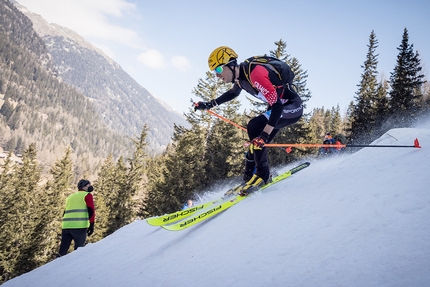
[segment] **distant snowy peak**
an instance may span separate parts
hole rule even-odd
[[[14,5],[33,22],[33,27],[40,37],[50,36],[51,37],[63,37],[67,39],[70,39],[80,46],[87,49],[92,50],[98,53],[104,57],[110,64],[119,66],[100,49],[96,47],[86,40],[81,36],[72,30],[54,23],[50,23],[45,20],[42,16],[33,12],[29,10],[24,6],[16,2],[13,2]]]

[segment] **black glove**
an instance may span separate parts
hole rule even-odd
[[[204,102],[200,101],[196,103],[194,107],[194,111],[199,110],[208,110],[212,108],[212,107],[217,105],[216,101],[214,100],[209,101],[211,102]]]
[[[87,235],[90,236],[93,234],[94,230],[94,223],[90,223],[90,225],[88,229],[87,230]]]

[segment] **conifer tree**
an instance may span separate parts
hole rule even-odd
[[[344,123],[346,132],[347,139],[349,139],[351,130],[352,128],[353,117],[355,108],[354,102],[352,101],[348,105]]]
[[[329,132],[332,132],[331,128],[332,118],[332,114],[330,110],[328,109],[326,109],[324,115],[324,124],[325,130],[324,135]]]
[[[13,230],[8,230],[8,216],[12,209],[10,205],[10,199],[13,195],[14,189],[15,175],[13,171],[13,163],[11,158],[12,152],[10,151],[7,156],[4,162],[0,167],[0,237],[0,283],[4,281],[8,280],[13,272],[12,268],[8,261],[10,245],[10,240],[13,240]]]
[[[425,117],[430,110],[430,84],[427,80],[423,85],[423,96],[419,105],[422,107],[422,115],[423,113]]]
[[[128,188],[127,179],[127,168],[125,164],[124,160],[121,156],[118,160],[114,169],[113,188],[106,194],[104,195],[105,197],[107,208],[108,213],[106,214],[107,218],[107,228],[106,232],[103,236],[108,236],[126,224],[131,222],[131,216],[133,207],[130,203],[133,195]]]
[[[148,159],[148,165],[147,174],[148,181],[146,189],[146,193],[144,197],[140,200],[140,204],[137,215],[142,218],[146,218],[155,215],[161,215],[164,206],[162,202],[164,202],[165,198],[158,188],[165,186],[166,180],[164,177],[166,168],[166,161],[168,156],[166,154],[162,154],[153,158]],[[169,152],[172,148],[171,145],[168,145],[165,153],[171,153]]]
[[[375,124],[373,125],[377,128],[374,129],[372,138],[377,138],[381,136],[387,129],[386,121],[389,116],[389,101],[388,96],[389,84],[387,80],[381,80],[377,88],[377,103],[375,110],[376,115],[375,120]]]
[[[200,188],[204,188],[218,180],[225,179],[230,176],[236,176],[242,172],[244,162],[243,155],[244,151],[243,146],[243,141],[248,137],[243,131],[232,125],[208,113],[199,111],[193,114],[203,120],[199,123],[203,123],[208,127],[205,143],[204,158],[207,162],[205,169],[205,178]],[[194,94],[205,101],[216,98],[233,86],[230,84],[226,84],[220,80],[212,73],[207,73],[205,81],[199,81],[199,85],[193,91]],[[236,123],[241,123],[243,117],[237,113],[240,106],[239,99],[234,99],[217,107],[212,108],[212,111]],[[207,123],[203,122],[207,119]]]
[[[38,185],[41,174],[41,170],[37,162],[36,157],[37,153],[34,144],[30,144],[30,146],[24,151],[22,159],[23,163],[15,169],[13,180],[10,192],[3,194],[3,199],[7,203],[1,215],[2,225],[2,232],[0,232],[0,244],[3,273],[7,273],[9,277],[14,277],[24,273],[30,271],[39,265],[36,254],[38,250],[38,246],[44,235],[39,228],[42,226],[41,222],[44,215],[40,213],[38,208],[42,203],[40,199],[40,191]]]
[[[135,149],[132,158],[127,159],[129,165],[127,175],[127,181],[126,188],[128,189],[131,196],[130,200],[137,196],[140,200],[146,196],[147,174],[147,168],[153,168],[148,166],[148,162],[150,161],[149,157],[147,153],[147,149],[149,144],[147,140],[147,136],[149,131],[149,127],[145,124],[141,132],[140,136],[132,140],[134,144]],[[137,214],[138,208],[137,204],[130,202],[127,214],[125,214],[126,221],[130,222],[135,218]]]
[[[390,79],[391,88],[389,106],[390,104],[390,113],[393,119],[393,123],[394,127],[407,127],[414,121],[422,108],[419,106],[422,96],[422,91],[421,89],[424,82],[424,76],[421,72],[422,68],[421,66],[418,52],[413,52],[413,44],[409,44],[409,38],[408,31],[405,27],[403,34],[401,45],[397,48],[399,52],[394,70],[391,74]]]
[[[279,41],[274,43],[276,46],[276,50],[270,51],[270,55],[284,61],[288,64],[295,75],[293,82],[294,88],[303,101],[303,107],[306,108],[306,103],[311,97],[311,93],[306,86],[308,76],[307,71],[303,70],[297,58],[293,57],[286,53],[286,42],[281,39]],[[307,121],[306,120],[306,114],[298,122],[285,128],[282,128],[274,138],[273,142],[284,143],[309,143],[312,139]],[[286,153],[284,149],[272,149],[269,150],[269,160],[272,166],[275,166],[280,164],[292,162],[305,155],[312,153],[314,151],[307,149],[294,149],[292,153]]]
[[[145,210],[151,215],[168,213],[179,210],[184,202],[191,197],[196,190],[200,189],[207,184],[205,170],[207,160],[204,156],[208,130],[194,123],[189,130],[181,126],[175,126],[175,130],[173,138],[172,151],[167,154],[163,162],[165,166],[161,170],[163,181],[158,181],[151,183],[148,191],[149,195],[145,203]],[[156,213],[149,213],[150,210]]]
[[[327,131],[327,128],[325,124],[325,111],[324,107],[320,108],[314,108],[309,119],[309,128],[311,135],[311,142],[314,143],[320,143],[324,136]]]
[[[355,141],[355,143],[372,141],[371,135],[379,128],[377,120],[379,116],[378,113],[381,99],[379,99],[377,77],[378,74],[377,69],[378,59],[377,61],[378,54],[375,53],[378,43],[375,32],[372,30],[369,39],[368,50],[364,64],[361,66],[364,70],[361,76],[360,84],[358,85],[359,89],[356,93],[355,99],[356,103],[353,114],[350,139]]]
[[[94,184],[94,189],[93,193],[96,212],[95,223],[95,227],[94,234],[87,240],[91,242],[95,242],[104,238],[108,234],[109,226],[109,216],[110,210],[108,207],[111,193],[115,188],[116,171],[115,164],[113,161],[113,156],[109,155],[102,165],[98,174],[97,180]]]
[[[230,177],[239,175],[243,169],[244,159],[243,155],[244,151],[243,143],[246,138],[247,141],[247,135],[236,127],[219,119],[212,118],[213,123],[209,132],[205,152],[205,157],[208,163],[205,168],[208,182],[212,182]],[[239,105],[238,100],[233,100],[218,107],[213,110],[228,119],[236,123],[240,122],[240,116],[237,112]]]
[[[146,158],[146,148],[148,145],[146,138],[149,128],[145,125],[139,137],[133,140],[135,147],[132,158],[128,158],[126,162],[122,157],[117,161],[116,165],[113,170],[115,172],[109,176],[113,183],[110,190],[106,193],[106,189],[102,189],[104,192],[103,197],[104,197],[102,205],[106,206],[106,212],[101,215],[107,218],[103,220],[105,228],[103,236],[106,236],[111,234],[122,227],[132,222],[136,217],[136,210],[134,197],[138,194],[139,190],[143,188],[143,173],[145,172]],[[110,161],[106,167],[104,168],[110,167]],[[104,169],[109,175],[109,170]]]
[[[103,237],[107,236],[124,226],[132,222],[136,217],[138,211],[136,206],[135,196],[138,195],[139,190],[143,189],[145,168],[147,160],[146,149],[148,145],[146,139],[149,128],[145,125],[139,137],[132,139],[135,146],[132,158],[128,158],[126,162],[122,157],[117,161],[115,168],[110,157],[102,168],[102,173],[99,178],[97,185],[99,189],[98,197],[104,197],[97,199],[97,203],[100,203],[101,209],[97,218],[101,218],[101,227],[103,231]],[[108,190],[105,186],[109,186]]]
[[[334,136],[338,134],[343,134],[344,132],[344,130],[341,116],[340,112],[340,108],[339,103],[336,107],[335,109],[334,106],[331,110],[331,116],[330,129],[329,129],[333,135]]]
[[[324,138],[326,133],[330,132],[334,140],[335,139],[341,138],[343,142],[341,143],[346,143],[345,137],[346,131],[346,123],[341,114],[339,105],[335,106],[337,107],[332,107],[331,110],[327,110],[323,107],[314,109],[309,119],[309,128],[311,132],[312,142],[319,143],[323,143]],[[317,153],[318,149],[314,149],[314,153]]]
[[[66,195],[69,195],[76,191],[76,188],[72,188],[74,176],[73,175],[73,165],[71,157],[72,150],[67,146],[64,156],[55,162],[53,167],[49,171],[52,177],[46,184],[42,195],[44,204],[40,206],[43,209],[39,212],[46,214],[42,217],[43,221],[43,232],[45,235],[42,242],[40,244],[40,262],[46,262],[53,257],[52,255],[58,253],[58,244],[61,238],[61,226],[65,203]]]
[[[8,97],[4,100],[4,102],[0,109],[0,114],[4,116],[6,121],[9,119],[12,114],[14,109],[13,106],[10,101]]]

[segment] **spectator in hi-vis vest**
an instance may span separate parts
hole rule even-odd
[[[62,222],[62,235],[60,247],[58,256],[62,256],[66,255],[73,239],[74,242],[74,249],[85,246],[86,236],[90,236],[94,231],[95,210],[93,198],[91,193],[94,189],[89,180],[81,179],[78,184],[78,192],[75,193],[67,197],[66,202],[66,206]]]

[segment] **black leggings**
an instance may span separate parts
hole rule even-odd
[[[268,142],[272,140],[279,131],[280,129],[295,123],[299,121],[302,116],[303,112],[303,104],[299,101],[285,105],[282,115],[277,124],[274,128],[269,137]],[[247,130],[250,141],[251,140],[259,136],[268,122],[270,111],[269,111],[250,120],[247,126]],[[258,169],[269,165],[268,164],[267,147],[260,150],[256,150],[252,153],[248,152],[246,157],[250,160],[254,160],[258,171]]]
[[[299,121],[303,114],[303,105],[301,99],[297,96],[296,100],[287,103],[284,107],[281,117],[269,137],[269,143],[274,137],[279,130],[280,129],[295,123]],[[267,123],[270,116],[270,110],[250,120],[247,126],[248,135],[250,140],[255,138],[260,135]]]
[[[74,247],[75,251],[78,247],[83,247],[85,244],[85,242],[87,234],[87,229],[85,228],[81,228],[77,229],[63,229],[62,231],[62,235],[59,253],[60,257],[66,255],[69,248],[71,244],[71,241],[74,240]]]

